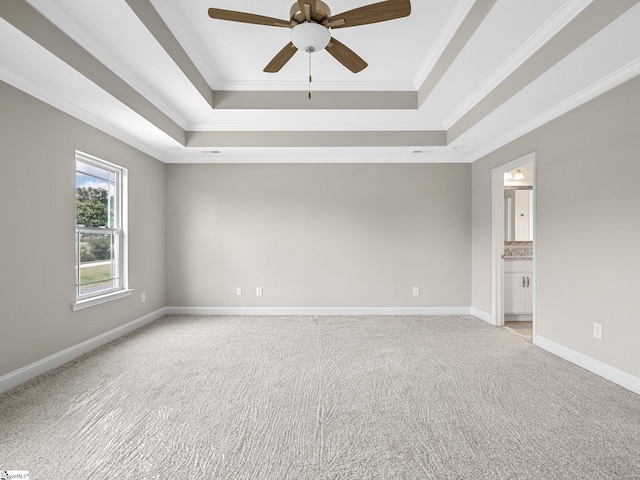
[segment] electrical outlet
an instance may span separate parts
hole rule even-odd
[[[146,296],[144,292],[142,293],[141,294],[141,302],[143,305],[146,301]]]
[[[262,287],[257,287],[256,290],[256,296],[260,296],[259,297],[263,295],[263,291]]]
[[[241,296],[242,294],[242,289],[241,287],[237,287],[236,290],[236,294],[237,296]]]
[[[413,287],[413,296],[419,296],[420,294],[420,288],[418,287]]]
[[[603,339],[602,338],[602,324],[594,322],[593,325],[593,337],[599,340]]]

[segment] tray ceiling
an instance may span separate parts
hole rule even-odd
[[[289,40],[289,29],[214,20],[206,14],[209,6],[286,19],[293,1],[221,0],[12,0],[0,3],[0,79],[166,162],[470,162],[640,73],[640,7],[637,0],[457,0],[413,0],[411,16],[376,24],[333,30],[332,34],[368,62],[368,68],[355,75],[324,51],[311,54],[312,100],[307,100],[309,56],[299,51],[279,73],[267,74],[261,70]],[[359,0],[327,2],[335,14],[373,2]]]

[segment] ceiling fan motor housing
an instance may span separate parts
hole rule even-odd
[[[331,18],[331,11],[328,5],[320,0],[316,0],[315,5],[315,11],[311,12],[311,18],[312,22],[321,23],[326,19]],[[299,3],[295,1],[290,10],[290,19],[296,23],[302,23],[307,21],[306,14],[301,8]]]

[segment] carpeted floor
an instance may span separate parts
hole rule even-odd
[[[640,479],[640,396],[542,351],[522,337],[470,317],[210,317],[170,316],[0,396],[0,469],[30,470],[31,480],[144,479],[488,479]]]

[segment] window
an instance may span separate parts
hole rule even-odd
[[[80,152],[76,152],[75,252],[76,302],[73,306],[74,310],[124,296],[117,294],[127,293],[126,239],[125,204],[126,169]]]

